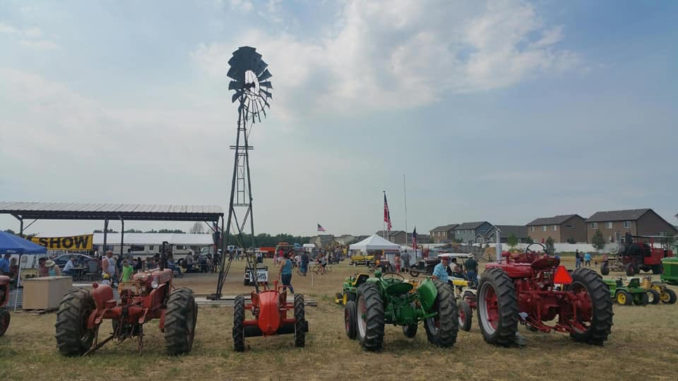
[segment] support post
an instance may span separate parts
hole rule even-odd
[[[496,238],[496,259],[497,263],[501,263],[501,247],[500,230],[499,228],[495,226],[496,232],[495,234]]]
[[[123,217],[119,217],[121,222],[121,233],[120,250],[120,254],[119,261],[121,262],[124,257],[123,254],[124,235],[124,229],[125,231],[124,223],[124,219],[121,218]]]
[[[107,236],[108,224],[109,220],[107,219],[105,219],[104,223],[104,227],[103,246],[102,251],[100,254],[101,258],[102,257],[105,255],[107,244]]]

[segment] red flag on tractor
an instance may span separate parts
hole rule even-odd
[[[384,191],[384,221],[387,225],[387,231],[390,232],[392,227],[391,222],[389,209],[386,196]]]

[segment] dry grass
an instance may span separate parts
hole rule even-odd
[[[37,315],[26,313],[13,314],[12,323],[6,335],[0,339],[0,380],[70,379],[75,380],[106,379],[114,380],[123,379],[357,379],[377,377],[385,379],[624,379],[674,379],[678,355],[678,331],[674,328],[678,317],[678,306],[615,307],[614,328],[609,340],[603,348],[574,343],[567,335],[533,333],[521,328],[521,332],[528,340],[525,348],[499,348],[485,344],[475,321],[471,332],[460,332],[455,346],[450,349],[439,349],[428,344],[422,328],[415,339],[406,339],[398,327],[387,327],[384,348],[381,353],[367,353],[361,350],[357,342],[349,340],[343,333],[343,310],[332,302],[332,297],[339,288],[343,277],[355,271],[351,266],[340,265],[329,275],[313,279],[294,276],[293,283],[298,291],[318,299],[318,307],[307,307],[307,316],[310,326],[306,348],[294,348],[292,335],[264,338],[250,338],[246,340],[247,350],[243,353],[233,352],[231,339],[232,309],[223,307],[201,307],[193,352],[188,356],[170,357],[163,354],[164,344],[162,335],[152,323],[146,327],[145,350],[140,357],[135,351],[135,343],[109,344],[93,355],[85,358],[64,358],[57,353],[54,336],[55,314]],[[199,294],[214,293],[215,275],[190,275],[176,281],[177,286],[191,286]],[[242,285],[242,262],[234,265],[231,276],[224,289],[226,295],[251,291]]]

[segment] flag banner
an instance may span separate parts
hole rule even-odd
[[[71,236],[59,237],[32,237],[31,241],[48,249],[73,250],[92,250],[93,238],[93,234],[86,235]]]
[[[389,209],[386,196],[384,191],[384,221],[387,225],[387,231],[390,232],[392,227]]]
[[[324,232],[327,230],[320,225],[321,224],[317,224],[317,231],[320,232]]]
[[[413,239],[412,244],[414,249],[416,250],[417,246],[417,235],[416,228],[415,226],[413,233]]]

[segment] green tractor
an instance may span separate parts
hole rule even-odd
[[[678,257],[672,257],[668,258],[663,258],[662,261],[663,272],[661,275],[661,280],[666,283],[673,285],[678,285]]]
[[[357,287],[357,299],[348,300],[344,308],[345,328],[347,336],[351,339],[357,339],[365,350],[376,351],[382,348],[385,324],[401,326],[405,336],[409,338],[415,337],[419,322],[423,321],[429,342],[440,347],[452,347],[456,341],[458,330],[458,312],[453,290],[449,284],[427,278],[420,282],[406,281],[403,276],[397,273],[382,273],[377,269],[374,277],[366,279]]]
[[[359,273],[345,278],[342,288],[342,292],[336,294],[335,301],[336,304],[346,305],[348,301],[355,301],[357,298],[357,288],[362,284],[369,278],[369,274]]]
[[[621,305],[640,305],[644,306],[648,304],[649,300],[648,291],[641,287],[639,278],[632,278],[628,284],[624,285],[622,278],[616,279],[604,279],[604,281],[609,287],[611,297],[613,301]]]

